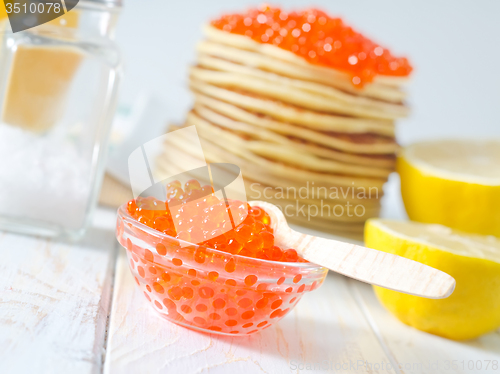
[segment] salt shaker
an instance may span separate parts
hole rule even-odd
[[[116,102],[117,87],[121,70],[120,54],[113,40],[115,26],[121,6],[121,0],[87,0],[79,2],[76,7],[62,16],[42,25],[16,33],[7,30],[2,36],[0,53],[0,229],[38,235],[76,239],[83,235],[95,206],[104,170],[104,162],[108,136]]]

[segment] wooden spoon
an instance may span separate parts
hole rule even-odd
[[[336,272],[360,281],[405,293],[435,299],[446,298],[453,293],[455,286],[455,279],[446,273],[418,262],[395,255],[364,247],[339,241],[304,234],[293,230],[289,227],[283,214],[279,208],[272,204],[260,201],[251,201],[249,205],[263,208],[271,216],[271,224],[277,242],[283,247],[296,249],[299,255],[310,262],[320,265]]]

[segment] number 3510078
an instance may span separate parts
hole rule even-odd
[[[6,3],[6,10],[8,14],[15,13],[15,14],[23,12],[24,14],[31,13],[49,13],[51,12],[58,13],[62,12],[61,5],[60,3],[37,3],[39,4],[33,3],[29,4],[23,3],[25,4],[15,3]]]

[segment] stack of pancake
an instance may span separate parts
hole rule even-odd
[[[394,168],[397,145],[394,135],[394,120],[407,115],[408,109],[403,103],[406,94],[400,89],[406,78],[383,76],[377,76],[373,82],[358,88],[351,83],[352,76],[328,67],[312,64],[299,56],[270,44],[259,43],[248,37],[223,31],[209,25],[204,29],[206,38],[198,46],[197,65],[190,69],[190,86],[195,98],[194,108],[187,115],[185,126],[196,126],[207,163],[227,162],[238,165],[242,170],[249,200],[266,200],[281,207],[290,222],[345,235],[354,236],[361,233],[366,220],[379,214],[383,185]],[[175,173],[176,152],[190,153],[195,140],[186,139],[178,144],[167,144],[157,166],[163,172]]]

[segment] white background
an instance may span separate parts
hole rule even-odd
[[[399,121],[398,138],[402,145],[421,139],[455,137],[500,137],[500,1],[463,1],[441,0],[437,1],[359,0],[274,1],[287,9],[316,6],[341,17],[352,26],[398,54],[408,56],[415,68],[412,81],[408,87],[412,112],[410,118]],[[150,91],[163,100],[168,118],[172,121],[181,121],[191,104],[191,98],[187,89],[187,67],[194,62],[196,43],[201,37],[200,25],[224,12],[239,11],[261,2],[240,0],[126,0],[118,26],[117,40],[123,52],[125,63],[125,77],[121,92],[121,102],[131,104],[140,91]]]

